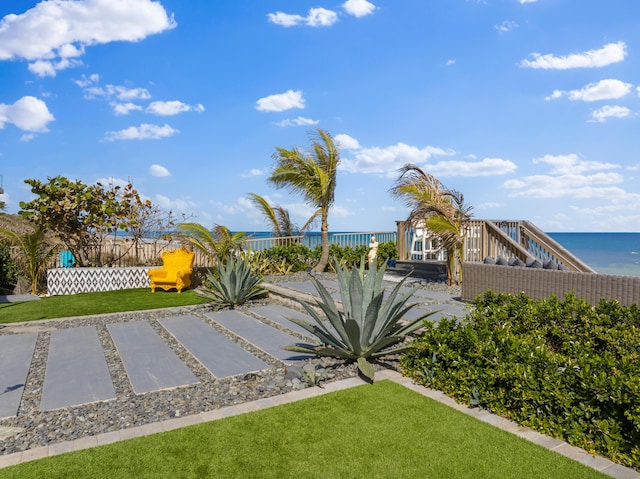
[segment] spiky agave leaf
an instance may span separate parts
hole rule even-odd
[[[209,271],[206,276],[207,278],[206,284],[209,284],[198,294],[211,300],[218,307],[234,307],[242,304],[248,301],[265,297],[269,292],[261,286],[262,278],[254,274],[247,260],[245,259],[236,259],[232,256],[229,256],[226,262],[220,262],[216,265],[217,273],[217,277]]]
[[[312,334],[320,341],[321,345],[298,344],[285,347],[286,350],[347,359],[355,359],[362,374],[373,380],[374,370],[367,360],[406,350],[407,346],[392,347],[421,326],[424,319],[435,313],[427,313],[402,325],[403,316],[417,304],[406,305],[415,291],[415,288],[404,294],[399,295],[406,278],[396,285],[385,303],[383,285],[384,265],[379,271],[374,264],[364,277],[356,268],[351,272],[335,263],[344,313],[340,312],[335,301],[321,282],[313,277],[313,281],[320,298],[314,306],[300,300],[304,308],[317,324],[313,324],[297,318],[288,318],[293,322],[299,325]],[[320,308],[323,318],[316,310],[313,306]]]

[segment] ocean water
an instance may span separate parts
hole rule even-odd
[[[592,268],[598,273],[636,276],[640,276],[640,233],[546,233],[551,237]]]

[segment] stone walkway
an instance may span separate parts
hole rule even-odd
[[[287,319],[291,317],[311,319],[305,314],[277,303],[251,308],[250,313],[234,310],[161,317],[156,321],[214,378],[223,378],[256,372],[271,367],[252,352],[218,331],[223,328],[284,365],[296,364],[310,357],[282,350],[283,346],[301,341],[300,336],[307,336],[307,332]],[[97,326],[85,325],[51,331],[44,380],[37,388],[41,387],[40,411],[44,412],[115,399],[117,394]],[[137,395],[195,384],[201,380],[149,322],[144,320],[108,323],[106,328],[114,344],[133,392]],[[238,405],[86,437],[0,456],[0,467],[62,453],[172,429],[288,402],[329,392],[362,383],[358,378],[328,383],[324,389],[309,388]],[[38,332],[12,334],[3,330],[0,339],[0,419],[14,417],[21,413],[21,399],[32,364]],[[640,474],[524,428],[482,411],[461,406],[437,392],[413,385],[396,373],[388,371],[378,375],[395,381],[463,411],[566,455],[617,478],[640,478]],[[465,305],[449,294],[420,289],[412,299],[419,303],[411,312],[412,317],[436,311],[429,319],[437,321],[444,316],[465,316]],[[304,281],[290,281],[277,285],[293,293],[314,294],[311,283]],[[322,280],[333,296],[337,297],[337,282]],[[386,289],[393,288],[393,283],[386,283]]]

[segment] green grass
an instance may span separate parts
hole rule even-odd
[[[199,297],[194,290],[186,290],[179,294],[174,291],[166,292],[158,289],[153,295],[148,287],[147,288],[133,289],[47,297],[37,301],[30,301],[19,303],[10,303],[0,304],[0,324],[7,323],[87,315],[133,311],[207,303],[206,299]]]
[[[40,460],[0,470],[0,478],[233,478],[473,478],[575,478],[586,479],[607,477],[594,470],[475,419],[389,381],[381,381],[371,385],[366,385],[281,406],[169,432]]]

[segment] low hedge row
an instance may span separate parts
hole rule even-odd
[[[263,257],[277,263],[284,261],[286,265],[292,265],[292,272],[301,271],[306,271],[307,267],[314,266],[319,261],[321,254],[321,246],[318,246],[312,250],[302,244],[296,243],[286,246],[276,246],[262,251]],[[343,247],[334,244],[330,244],[330,258],[339,262],[354,265],[358,265],[363,257],[366,259],[369,250],[368,246],[362,245],[354,247],[347,246]],[[397,251],[396,244],[390,240],[390,242],[380,243],[377,253],[377,261],[378,267],[388,259],[397,257]]]
[[[595,307],[569,293],[563,300],[555,297],[535,302],[523,294],[517,296],[488,292],[476,299],[472,312],[462,322],[444,319],[437,324],[426,323],[426,331],[415,340],[414,347],[402,357],[403,372],[418,382],[440,390],[467,404],[485,407],[496,413],[548,435],[563,439],[590,452],[601,454],[628,466],[640,467],[640,308],[636,305],[625,307],[614,301],[602,301]]]

